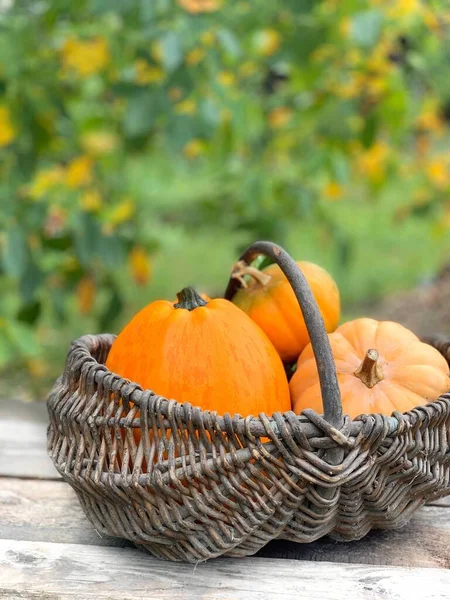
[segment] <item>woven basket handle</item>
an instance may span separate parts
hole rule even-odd
[[[324,410],[324,418],[335,427],[342,427],[343,417],[341,399],[334,360],[322,317],[313,294],[305,277],[295,261],[284,249],[273,243],[265,241],[258,241],[247,248],[239,259],[249,264],[259,255],[264,255],[274,260],[279,266],[291,285],[300,306],[311,342],[317,364]],[[225,292],[225,298],[230,301],[240,286],[237,279],[231,277]]]

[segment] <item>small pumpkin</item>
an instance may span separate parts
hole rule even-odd
[[[240,281],[242,286],[232,298],[232,302],[247,314],[255,321],[267,335],[274,345],[283,361],[290,362],[295,360],[310,341],[305,322],[297,300],[290,284],[278,265],[272,264],[261,270],[247,264],[240,260],[233,268],[232,276]],[[323,318],[326,331],[331,332],[335,330],[338,325],[340,316],[340,297],[338,287],[329,273],[321,267],[309,262],[299,261],[298,264],[310,286]],[[250,276],[250,282],[246,281],[245,276]]]
[[[139,312],[126,326],[113,343],[105,365],[112,371],[149,389],[160,395],[222,414],[258,415],[261,411],[270,416],[273,412],[290,410],[289,387],[282,363],[275,349],[265,334],[252,320],[229,301],[222,299],[211,300],[200,296],[193,288],[184,288],[177,296],[178,302],[155,301]]]
[[[450,389],[449,366],[443,356],[433,347],[420,341],[416,335],[398,323],[387,321],[381,322],[368,318],[361,318],[345,323],[328,336],[336,366],[344,413],[353,418],[361,414],[381,413],[390,415],[393,411],[405,412],[429,401],[433,401]],[[297,413],[308,407],[319,413],[323,413],[322,401],[316,363],[311,345],[308,345],[298,359],[297,369],[290,382],[290,387],[293,410]]]

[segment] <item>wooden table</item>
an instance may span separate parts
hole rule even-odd
[[[72,490],[59,476],[46,454],[46,407],[42,404],[29,405],[0,400],[0,598],[44,600],[131,599],[152,598],[178,600],[184,599],[233,600],[247,599],[276,600],[294,598],[335,600],[434,599],[450,599],[450,498],[421,508],[406,528],[390,532],[374,531],[359,542],[339,543],[326,539],[304,545],[282,542],[270,543],[255,557],[243,559],[218,559],[196,565],[163,562],[134,548],[125,541],[99,535],[84,515]]]

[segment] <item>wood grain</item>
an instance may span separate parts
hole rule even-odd
[[[59,479],[60,477],[47,454],[46,447],[47,423],[38,421],[20,421],[1,418],[0,423],[0,476],[7,477],[15,477],[53,479]]]
[[[429,600],[447,600],[450,587],[450,572],[445,570],[318,563],[270,559],[221,559],[195,565],[158,561],[134,549],[19,541],[3,539],[0,543],[0,598],[36,598],[48,600],[106,598],[134,599],[147,598],[182,600],[190,598],[214,600],[238,600],[251,598],[255,600],[284,600],[301,596],[313,600],[360,600],[425,598]]]
[[[1,479],[0,488],[0,538],[33,541],[61,542],[92,545],[133,546],[128,541],[106,536],[100,536],[85,515],[72,488],[62,480],[54,481],[12,479]]]
[[[282,558],[306,561],[328,561],[350,563],[420,567],[450,568],[450,510],[444,507],[432,506],[418,510],[407,527],[394,531],[374,531],[360,541],[349,543],[340,543],[324,538],[313,543],[303,545],[282,541],[271,542],[258,553],[258,557]],[[3,479],[0,489],[0,538],[42,542],[46,541],[101,546],[132,546],[124,540],[99,535],[85,516],[71,487],[63,481],[43,481]]]

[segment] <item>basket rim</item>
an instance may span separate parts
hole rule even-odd
[[[394,411],[390,416],[378,413],[362,414],[353,419],[346,415],[341,430],[334,427],[322,418],[324,416],[308,408],[298,415],[292,411],[274,413],[269,417],[264,413],[245,417],[239,414],[231,415],[227,413],[220,415],[214,411],[205,410],[189,403],[182,403],[174,399],[168,399],[149,389],[143,389],[140,385],[109,370],[97,356],[101,351],[107,349],[104,359],[117,335],[108,333],[83,335],[72,342],[68,352],[64,371],[60,379],[72,383],[77,382],[90,372],[96,384],[101,384],[107,376],[109,385],[114,384],[115,391],[120,391],[131,402],[139,408],[151,397],[157,397],[162,415],[168,417],[173,411],[175,406],[182,406],[191,411],[192,422],[196,424],[213,417],[220,427],[226,429],[231,420],[244,429],[251,435],[256,437],[267,436],[269,426],[271,434],[280,435],[280,421],[288,420],[292,425],[293,419],[301,426],[307,428],[304,432],[308,438],[318,434],[323,435],[324,431],[338,443],[344,445],[348,437],[357,437],[368,426],[372,429],[375,422],[382,420],[384,437],[399,434],[408,426],[413,427],[418,421],[422,422],[431,418],[436,410],[442,412],[442,401],[444,401],[448,411],[450,411],[450,389],[435,400],[415,407],[409,411],[402,413]],[[128,427],[140,428],[140,418],[131,421],[127,418],[122,418]]]

